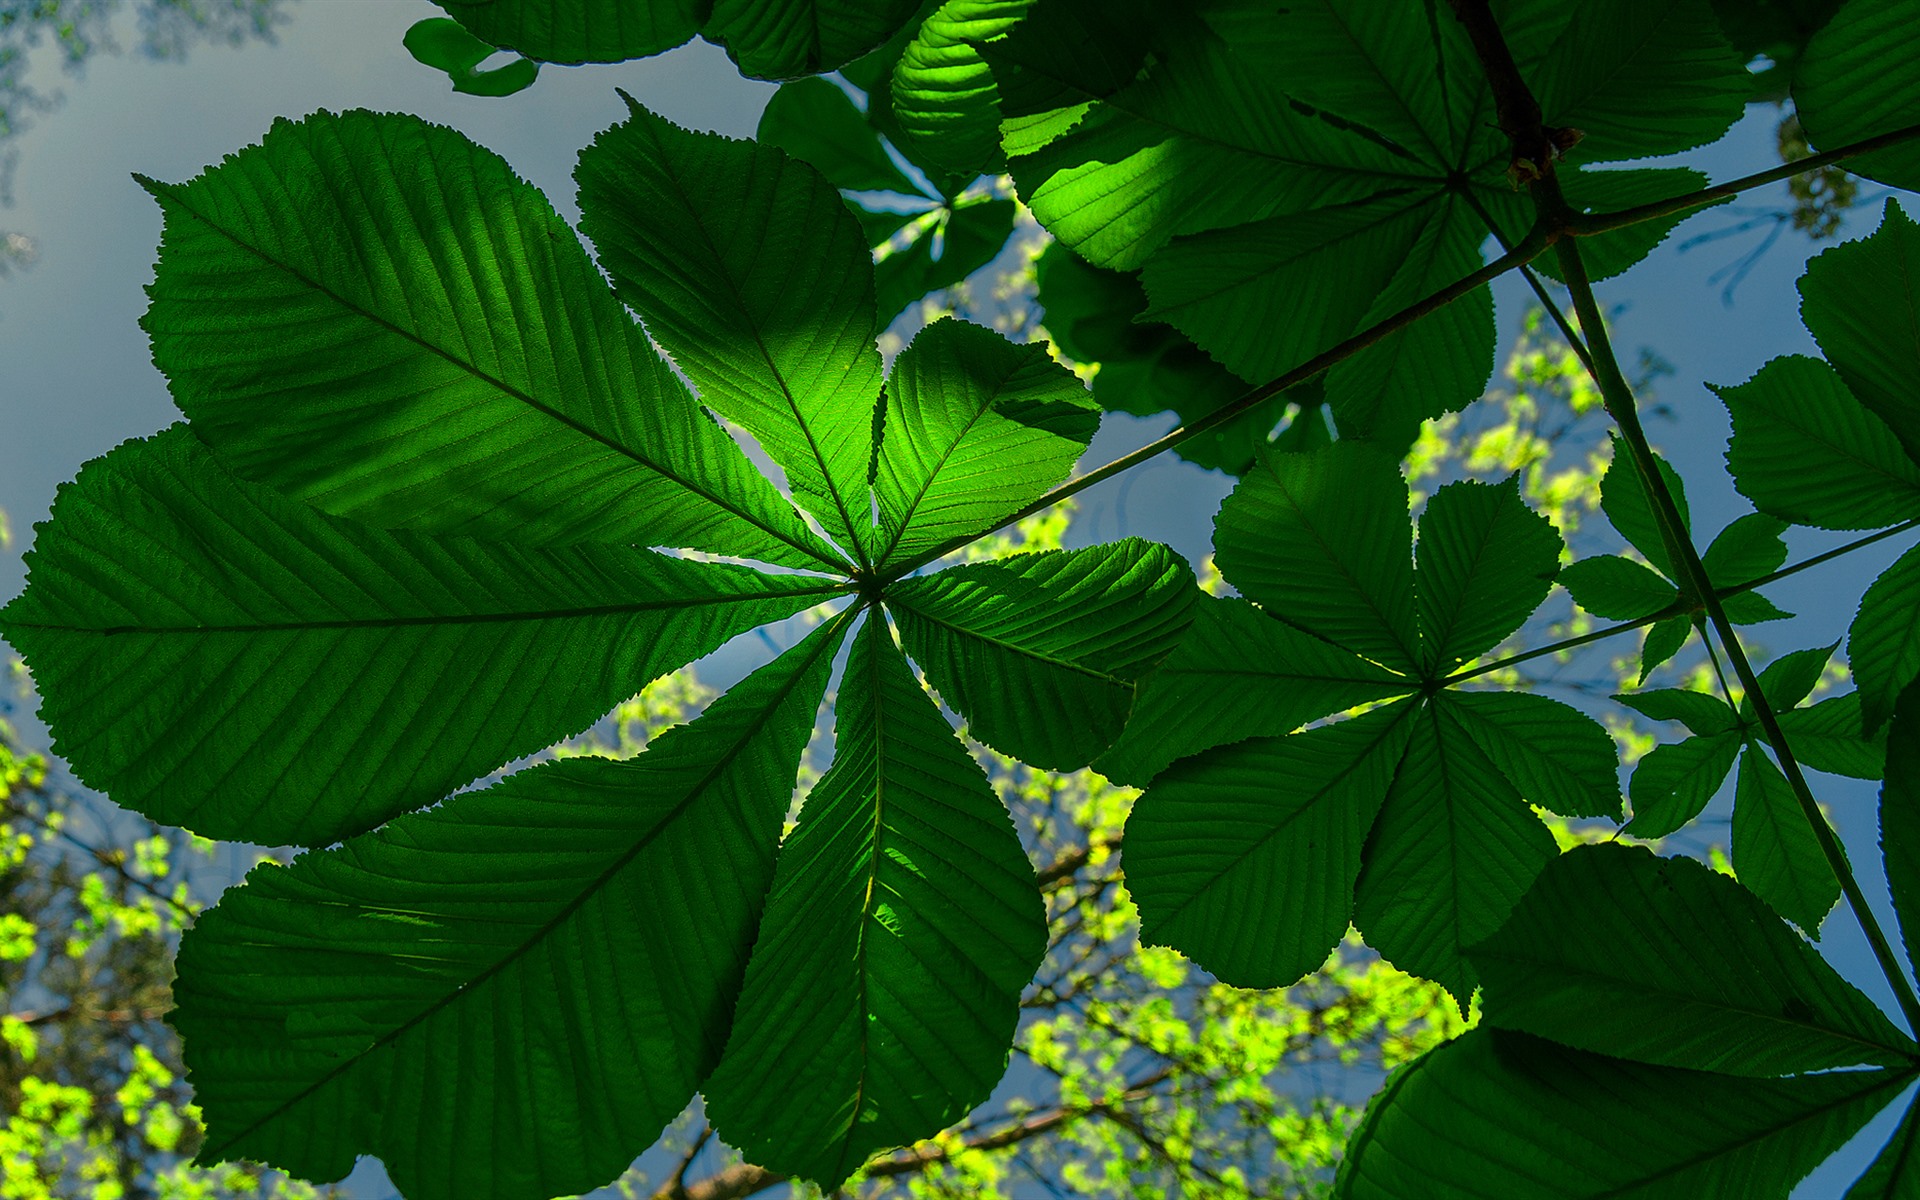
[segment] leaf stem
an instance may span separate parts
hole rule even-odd
[[[1596,368],[1595,378],[1605,405],[1619,427],[1671,550],[1689,591],[1701,601],[1774,754],[1817,841],[1898,1000],[1911,1031],[1920,1033],[1920,1004],[1851,869],[1844,850],[1819,807],[1773,709],[1759,687],[1757,677],[1686,530],[1683,519],[1660,471],[1637,413],[1634,397],[1613,353],[1576,239],[1564,239],[1556,244],[1559,263]],[[1556,181],[1549,177],[1536,184],[1536,196],[1543,206],[1562,205]]]
[[[887,578],[898,579],[979,539],[1044,510],[1092,486],[1151,459],[1200,434],[1226,424],[1282,392],[1316,376],[1348,358],[1544,253],[1551,239],[1537,228],[1509,251],[1483,267],[1386,318],[1220,408],[1094,470],[1059,485],[986,530],[956,537],[887,569]]]

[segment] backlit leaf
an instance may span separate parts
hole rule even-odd
[[[1748,745],[1743,752],[1737,779],[1732,831],[1732,855],[1740,880],[1775,909],[1817,940],[1821,923],[1840,897],[1841,888],[1784,774],[1756,746]]]

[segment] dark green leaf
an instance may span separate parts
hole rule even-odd
[[[870,618],[854,646],[840,694],[834,764],[812,790],[782,853],[723,1061],[705,1088],[708,1112],[719,1134],[756,1164],[835,1188],[874,1151],[933,1136],[987,1098],[1005,1069],[1021,991],[1042,959],[1047,939],[1043,904],[1008,813],[914,678],[881,621]]]
[[[1440,982],[1453,993],[1464,1012],[1477,978],[1462,951],[1498,928],[1541,869],[1556,853],[1554,839],[1510,782],[1456,723],[1431,706],[1416,718],[1412,739],[1364,850],[1365,863],[1357,884],[1354,922],[1370,945],[1400,969]]]
[[[231,469],[337,514],[377,525],[541,545],[591,541],[681,546],[814,568],[839,560],[703,412],[611,296],[572,231],[505,162],[452,131],[403,116],[318,113],[298,123],[278,122],[264,140],[182,186],[148,182],[167,219],[145,327],[177,403]]]
[[[613,62],[658,54],[690,39],[697,31],[706,4],[699,0],[490,0],[480,4],[470,0],[434,0],[488,45],[511,49],[535,59],[560,63]]]
[[[826,580],[675,559],[624,546],[586,545],[545,550],[371,528],[329,516],[267,488],[233,479],[183,426],[93,462],[56,500],[55,517],[29,558],[30,589],[0,612],[0,626],[33,666],[57,748],[83,780],[163,823],[265,844],[327,843],[433,801],[514,759],[578,732],[653,678],[704,655],[737,633],[817,604],[835,589]]]
[[[1116,782],[1144,785],[1176,758],[1252,736],[1279,737],[1314,719],[1410,690],[1414,682],[1270,617],[1242,599],[1203,599],[1193,623],[1170,655],[1140,682],[1131,719],[1121,737],[1094,765]]]
[[[1134,700],[1134,681],[1167,655],[1190,623],[1200,594],[1184,561],[1160,544],[1131,539],[1077,550],[1051,551],[953,567],[929,576],[901,581],[887,595],[904,646],[948,705],[967,719],[969,733],[996,749],[1042,768],[1071,771],[1085,766],[1118,736]]]
[[[834,187],[858,191],[882,191],[915,194],[920,190],[899,170],[876,133],[842,88],[818,77],[801,79],[782,85],[768,102],[760,118],[756,138],[761,144],[774,146],[818,169]]]
[[[1899,1066],[1917,1049],[1859,990],[1842,978],[1747,889],[1690,858],[1659,858],[1643,848],[1603,844],[1576,847],[1550,864],[1497,933],[1468,952],[1482,979],[1485,1022],[1637,1062],[1755,1077],[1796,1074],[1863,1064]]]
[[[878,311],[883,321],[891,321],[901,310],[930,292],[952,287],[993,261],[1005,246],[1016,216],[1016,204],[1010,200],[984,200],[954,208],[941,227],[941,241],[937,242],[932,229],[923,230],[911,246],[891,252],[874,266]],[[940,258],[933,257],[936,247],[941,249]]]
[[[1737,780],[1732,829],[1732,858],[1742,883],[1817,940],[1821,923],[1840,897],[1841,887],[1825,857],[1791,786],[1778,767],[1751,743],[1743,752]]]
[[[519,58],[503,66],[485,71],[476,71],[479,64],[497,52],[496,48],[476,38],[458,22],[448,18],[427,18],[410,26],[402,42],[416,60],[447,73],[455,92],[496,97],[514,94],[535,83],[539,65],[529,59]]]
[[[1722,733],[1734,729],[1736,722],[1734,711],[1724,699],[1710,694],[1676,689],[1661,689],[1650,691],[1616,695],[1611,698],[1654,720],[1683,722],[1692,733],[1703,735]]]
[[[1920,371],[1920,226],[1906,215],[1896,200],[1888,199],[1880,227],[1869,237],[1832,247],[1810,261],[1799,282],[1802,319],[1855,397],[1885,423],[1906,449],[1909,458],[1920,462],[1920,398],[1913,387]],[[1906,6],[1920,16],[1920,3],[1908,0]]]
[[[1431,677],[1441,676],[1486,651],[1517,630],[1545,598],[1552,585],[1563,544],[1551,522],[1525,505],[1516,476],[1497,486],[1467,480],[1442,486],[1430,499],[1420,521],[1414,578],[1423,670]]]
[[[1879,808],[1880,834],[1884,865],[1908,960],[1914,962],[1920,942],[1920,690],[1910,689],[1901,696],[1887,732],[1885,781],[1881,790]]]
[[[1354,881],[1361,869],[1361,844],[1384,798],[1417,717],[1414,704],[1405,701],[1353,719],[1276,738],[1257,738],[1187,759],[1162,774],[1137,801],[1126,826],[1125,861],[1128,890],[1140,908],[1142,941],[1173,946],[1230,985],[1254,988],[1287,987],[1321,966],[1352,920]]]
[[[1885,772],[1887,731],[1884,725],[1877,737],[1867,738],[1862,731],[1859,693],[1848,693],[1811,706],[1778,714],[1779,723],[1797,760],[1805,767],[1860,779],[1880,779]]]
[[[948,0],[924,20],[894,69],[890,86],[894,113],[914,154],[957,175],[971,176],[1005,169],[999,139],[1000,111],[997,83],[977,44],[1004,34],[1024,16],[1034,0]]]
[[[1870,734],[1878,731],[1892,713],[1896,699],[1916,677],[1920,677],[1920,547],[1910,548],[1873,582],[1864,595],[1848,633],[1847,656],[1860,698],[1863,730]]]
[[[1514,692],[1468,692],[1450,690],[1439,693],[1432,702],[1532,804],[1564,816],[1621,818],[1616,749],[1612,738],[1598,722],[1573,708],[1543,696]]]
[[[1762,511],[1797,523],[1832,529],[1872,529],[1920,517],[1920,471],[1882,420],[1863,407],[1832,368],[1815,358],[1792,356],[1771,360],[1749,383],[1714,389],[1732,414],[1733,436],[1726,456],[1739,490]]]
[[[1574,8],[1572,21],[1533,74],[1546,122],[1552,126],[1577,128],[1587,135],[1574,152],[1583,160],[1603,161],[1662,156],[1717,141],[1743,113],[1750,89],[1744,64],[1724,36],[1707,0],[1587,0]]]
[[[703,36],[724,47],[744,75],[758,79],[779,80],[829,72],[862,56],[892,37],[916,13],[920,0],[862,0],[856,4],[840,0],[713,0],[712,9],[701,30]]]
[[[1607,555],[1581,559],[1560,569],[1556,578],[1581,608],[1594,615],[1610,620],[1638,620],[1671,607],[1678,600],[1678,589],[1652,569],[1625,557]]]
[[[1611,463],[1601,482],[1602,510],[1616,530],[1658,570],[1672,581],[1681,577],[1678,569],[1671,564],[1654,505],[1644,486],[1626,445],[1616,434],[1611,439],[1613,454]],[[1690,528],[1690,516],[1683,481],[1657,454],[1655,461],[1685,524]]]
[[[1638,682],[1643,683],[1653,670],[1672,659],[1684,645],[1694,628],[1693,618],[1683,615],[1662,620],[1649,627],[1642,646],[1642,662]]]
[[[210,1126],[201,1161],[246,1157],[272,1163],[315,1182],[343,1178],[361,1153],[377,1154],[408,1197],[542,1197],[588,1191],[617,1176],[683,1107],[718,1061],[768,886],[794,775],[847,622],[838,620],[730,690],[693,723],[662,733],[634,760],[575,758],[540,765],[330,850],[307,853],[287,868],[264,864],[197,922],[182,944],[172,1023],[184,1034],[196,1093]],[[691,896],[686,866],[698,863],[703,878]]]
[[[1790,618],[1794,615],[1780,609],[1765,597],[1756,592],[1744,592],[1722,598],[1722,608],[1731,623],[1738,625],[1754,624]]]
[[[1776,713],[1783,713],[1796,707],[1809,696],[1818,684],[1838,643],[1826,647],[1796,651],[1778,657],[1759,674],[1757,681],[1761,694]],[[1743,698],[1740,709],[1743,719],[1752,717],[1751,698]]]
[[[1718,534],[1701,557],[1710,580],[1718,587],[1736,586],[1763,577],[1778,569],[1785,561],[1788,552],[1782,536],[1788,526],[1786,522],[1773,516],[1751,513],[1736,519]]]
[[[1824,151],[1915,124],[1920,97],[1920,8],[1911,0],[1850,0],[1812,39],[1795,70],[1792,87],[1797,114],[1814,148]],[[1911,189],[1920,186],[1920,143],[1911,143],[1847,161],[1848,169],[1888,184]]]
[[[814,169],[770,147],[682,130],[628,99],[631,119],[601,132],[579,158],[581,220],[616,288],[696,386],[704,403],[748,430],[785,472],[795,498],[846,548],[863,557],[871,527],[868,488],[874,410],[882,384],[869,249],[835,188]]]
[[[1725,780],[1741,748],[1741,737],[1732,731],[1707,734],[1676,743],[1659,745],[1639,761],[1630,780],[1629,793],[1635,814],[1625,830],[1637,838],[1656,839],[1670,835],[1698,816]]]
[[[1041,344],[1015,345],[988,329],[954,320],[942,320],[923,329],[895,362],[889,383],[874,483],[880,530],[875,558],[880,567],[917,556],[956,537],[987,532],[1066,477],[1098,427],[1099,414],[1078,379],[1050,359]]]
[[[1583,1200],[1630,1196],[1640,1200],[1785,1200],[1795,1184],[1844,1143],[1909,1083],[1908,1074],[1882,1070],[1831,1073],[1784,1079],[1751,1079],[1615,1060],[1509,1031],[1475,1030],[1402,1069],[1373,1102],[1347,1148],[1335,1193],[1342,1200]]]
[[[1896,1131],[1869,1168],[1847,1192],[1845,1200],[1915,1200],[1920,1197],[1920,1115],[1911,1102]]]
[[[1709,181],[1703,173],[1686,168],[1572,169],[1564,166],[1556,173],[1568,202],[1576,209],[1588,213],[1615,212],[1705,188]],[[1597,281],[1618,275],[1645,259],[1681,222],[1711,206],[1703,205],[1657,219],[1642,221],[1605,234],[1580,238],[1581,257],[1590,279]],[[1534,208],[1527,192],[1515,192],[1488,206],[1499,214],[1501,229],[1510,242],[1517,242],[1531,226]],[[1561,280],[1556,255],[1548,253],[1532,261],[1533,268],[1553,279]],[[1731,197],[1713,203],[1728,203]]]
[[[1406,487],[1395,460],[1367,443],[1342,441],[1318,451],[1274,456],[1246,476],[1221,507],[1215,523],[1216,561],[1222,573],[1239,591],[1289,622],[1347,649],[1409,674],[1415,672],[1418,656]]]

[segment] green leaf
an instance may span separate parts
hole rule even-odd
[[[987,328],[945,318],[922,329],[895,362],[889,381],[874,484],[879,516],[876,561],[881,568],[913,558],[956,537],[989,531],[1066,477],[1098,427],[1099,415],[1078,379],[1048,357],[1042,344],[1015,345]]]
[[[1642,647],[1642,663],[1638,682],[1643,683],[1654,669],[1672,659],[1684,645],[1694,628],[1693,617],[1682,615],[1659,621],[1648,628]]]
[[[1785,776],[1756,746],[1749,744],[1743,752],[1737,780],[1732,830],[1732,857],[1741,882],[1817,941],[1821,922],[1840,898],[1841,887]]]
[[[1610,435],[1613,457],[1601,484],[1602,510],[1616,530],[1658,570],[1670,580],[1680,579],[1680,572],[1670,561],[1653,503],[1635,468],[1625,443],[1616,435]],[[1685,525],[1690,529],[1690,515],[1683,482],[1662,457],[1655,455],[1655,461]]]
[[[700,391],[702,402],[749,431],[785,473],[795,498],[833,537],[865,563],[871,527],[867,490],[875,408],[882,384],[870,259],[865,241],[835,188],[814,169],[772,148],[680,129],[628,99],[630,119],[601,132],[578,160],[582,223],[618,291]]]
[[[227,474],[188,429],[178,426],[148,441],[131,442],[87,467],[56,501],[53,520],[29,557],[30,588],[0,612],[0,626],[33,666],[56,747],[83,780],[160,822],[261,844],[327,843],[431,802],[514,759],[578,732],[652,679],[706,654],[739,632],[798,612],[838,590],[825,580],[674,559],[629,547],[590,545],[545,550],[376,529],[336,518]]]
[[[1864,594],[1848,634],[1847,657],[1860,698],[1863,728],[1869,735],[1879,730],[1891,714],[1896,699],[1916,677],[1920,677],[1920,546],[1910,548],[1873,582]]]
[[[1216,563],[1223,575],[1243,594],[1298,627],[1398,671],[1414,674],[1419,657],[1405,483],[1393,458],[1366,443],[1342,441],[1315,452],[1271,456],[1265,465],[1249,473],[1222,505],[1215,522]]]
[[[1651,568],[1621,556],[1604,555],[1581,559],[1560,569],[1557,578],[1579,607],[1592,614],[1610,620],[1638,620],[1673,606],[1679,596],[1678,589]]]
[[[1721,698],[1710,694],[1678,689],[1659,689],[1650,691],[1613,695],[1612,699],[1631,708],[1652,720],[1682,722],[1693,734],[1710,735],[1731,731],[1736,725],[1734,710]]]
[[[1850,0],[1810,41],[1795,70],[1792,87],[1796,111],[1813,147],[1824,151],[1915,124],[1920,105],[1920,73],[1913,65],[1920,60],[1920,7],[1911,0]],[[1847,160],[1846,169],[1891,185],[1911,189],[1920,186],[1920,144],[1912,143]]]
[[[1758,513],[1750,513],[1734,520],[1717,535],[1702,556],[1702,562],[1711,581],[1718,587],[1734,586],[1750,582],[1773,572],[1785,562],[1788,552],[1782,537],[1788,523],[1775,517]]]
[[[1435,695],[1433,703],[1532,804],[1564,816],[1605,817],[1618,821],[1622,813],[1616,750],[1612,737],[1598,722],[1573,708],[1543,696],[1514,692],[1469,692],[1450,690]]]
[[[1750,90],[1746,68],[1725,37],[1707,0],[1590,0],[1574,8],[1571,22],[1532,74],[1547,125],[1580,129],[1586,136],[1573,153],[1587,162],[1664,156],[1716,141],[1743,115]]]
[[[987,1098],[1005,1069],[1021,991],[1044,956],[1048,933],[1041,899],[1008,813],[911,673],[880,620],[870,619],[855,643],[840,692],[834,764],[809,794],[797,827],[785,843],[722,1063],[704,1089],[708,1113],[720,1135],[758,1165],[835,1188],[875,1151],[933,1136]]]
[[[1810,261],[1799,282],[1802,319],[1856,398],[1887,425],[1911,458],[1920,462],[1920,402],[1912,386],[1920,374],[1920,290],[1914,279],[1920,272],[1920,226],[1907,216],[1896,200],[1888,199],[1880,227],[1870,237],[1832,247]]]
[[[785,84],[775,92],[762,113],[755,138],[762,144],[774,146],[815,167],[837,188],[859,191],[882,191],[917,195],[919,190],[890,158],[882,141],[843,89],[827,80],[812,76]]]
[[[1638,762],[1628,787],[1635,814],[1624,830],[1638,838],[1658,839],[1677,831],[1698,816],[1724,782],[1741,748],[1741,736],[1732,730],[1705,734],[1679,742],[1657,746]]]
[[[1179,757],[1253,736],[1278,737],[1329,714],[1411,690],[1415,683],[1267,615],[1244,600],[1206,598],[1199,603],[1194,622],[1167,658],[1141,681],[1129,723],[1118,741],[1095,763],[1096,769],[1114,781],[1142,786]]]
[[[1441,676],[1488,650],[1514,632],[1544,600],[1553,583],[1564,543],[1549,520],[1530,509],[1521,497],[1517,474],[1498,486],[1465,480],[1443,486],[1431,497],[1420,520],[1414,581],[1421,638],[1421,664],[1427,677]]]
[[[1910,689],[1902,695],[1889,726],[1886,747],[1886,771],[1879,802],[1880,837],[1884,865],[1895,910],[1899,918],[1907,959],[1914,962],[1920,942],[1920,692]]]
[[[1361,869],[1361,844],[1386,794],[1416,718],[1416,706],[1403,702],[1353,719],[1276,738],[1261,738],[1223,747],[1184,761],[1162,774],[1134,805],[1125,830],[1125,865],[1128,891],[1139,906],[1143,942],[1173,946],[1228,984],[1252,988],[1287,987],[1321,966],[1346,932],[1352,919],[1354,881]]]
[[[485,71],[476,70],[479,64],[497,52],[495,47],[474,37],[459,22],[446,18],[428,18],[411,25],[403,38],[403,44],[417,61],[448,73],[454,92],[496,97],[514,94],[534,84],[538,73],[538,64],[522,57],[506,65]]]
[[[1776,658],[1756,677],[1760,692],[1774,711],[1782,714],[1796,707],[1809,696],[1818,684],[1838,643],[1826,647],[1794,651]],[[1751,697],[1742,698],[1740,707],[1742,719],[1752,718]]]
[[[1784,1200],[1795,1184],[1844,1143],[1910,1082],[1908,1073],[1879,1070],[1829,1073],[1784,1079],[1753,1079],[1626,1062],[1503,1030],[1475,1030],[1403,1068],[1373,1102],[1347,1148],[1334,1194],[1344,1200],[1578,1200],[1628,1196],[1641,1200]]]
[[[782,80],[828,72],[855,60],[884,43],[915,15],[921,0],[865,0],[852,4],[837,0],[716,0],[701,30],[703,37],[724,47],[744,75],[757,79]]]
[[[1468,951],[1481,979],[1485,1022],[1637,1062],[1754,1077],[1796,1074],[1864,1064],[1902,1066],[1917,1049],[1860,991],[1840,976],[1748,890],[1692,859],[1657,857],[1643,848],[1604,843],[1577,847],[1550,863],[1498,933]]]
[[[1445,985],[1465,1009],[1477,979],[1462,950],[1495,931],[1556,849],[1551,835],[1504,774],[1439,706],[1429,706],[1416,720],[1412,738],[1365,849],[1365,864],[1357,883],[1354,922],[1369,944],[1397,967]]]
[[[1726,458],[1740,492],[1762,511],[1796,523],[1831,529],[1873,529],[1920,517],[1920,471],[1882,420],[1859,402],[1837,373],[1825,363],[1802,355],[1773,359],[1746,384],[1713,388],[1728,407],[1734,431]]]
[[[179,406],[232,470],[332,512],[376,525],[542,545],[590,541],[682,546],[803,567],[835,566],[839,560],[697,406],[610,294],[570,228],[503,161],[452,131],[409,117],[352,112],[277,123],[264,139],[182,186],[145,181],[167,218],[145,329]]]
[[[997,83],[977,44],[1005,34],[1024,16],[1035,0],[947,0],[923,21],[894,69],[890,85],[893,108],[909,146],[918,157],[958,175],[971,176],[1005,169],[999,139],[1000,109]]]
[[[1901,1123],[1869,1168],[1847,1192],[1845,1200],[1912,1200],[1920,1194],[1920,1150],[1920,1116],[1911,1102]]]
[[[1744,592],[1722,598],[1722,609],[1731,623],[1738,625],[1744,625],[1791,618],[1793,614],[1780,609],[1765,597],[1756,592]]]
[[[960,206],[948,214],[941,229],[941,240],[937,241],[932,229],[923,230],[908,248],[891,252],[874,265],[877,294],[876,308],[882,319],[890,322],[899,312],[928,293],[951,287],[992,262],[1005,246],[1016,218],[1016,204],[1010,200],[984,200]],[[943,251],[938,259],[933,256],[937,247]]]
[[[896,585],[887,597],[904,646],[948,705],[967,719],[969,734],[1002,752],[1049,770],[1082,768],[1118,737],[1134,699],[1134,682],[1167,655],[1190,623],[1200,593],[1185,562],[1163,545],[1128,539],[1083,549],[1041,552],[958,566]]]
[[[1887,730],[1883,725],[1877,737],[1867,738],[1862,731],[1859,693],[1848,693],[1808,707],[1779,713],[1778,719],[1796,759],[1807,768],[1862,779],[1881,779],[1886,769]]]
[[[1564,164],[1556,173],[1570,206],[1587,214],[1616,212],[1707,188],[1708,176],[1688,168],[1572,169]],[[1590,280],[1599,281],[1617,276],[1645,259],[1684,220],[1710,207],[1731,201],[1730,197],[1659,218],[1642,221],[1601,235],[1580,238],[1582,260]],[[1534,214],[1530,194],[1515,191],[1502,198],[1503,204],[1488,206],[1499,214],[1501,229],[1510,242],[1518,242],[1530,228]],[[1562,282],[1556,255],[1548,252],[1529,264],[1542,274]]]
[[[718,1060],[768,888],[793,779],[847,621],[825,627],[729,691],[692,723],[664,732],[633,760],[574,758],[540,765],[284,867],[263,864],[198,922],[182,943],[174,1013],[209,1129],[200,1161],[256,1158],[316,1181],[345,1177],[361,1153],[377,1154],[408,1197],[545,1196],[586,1192],[617,1176],[678,1115]]]
[[[613,62],[654,55],[684,43],[697,33],[705,4],[698,0],[494,0],[482,4],[467,0],[433,0],[486,44],[516,51],[536,60],[564,63]]]

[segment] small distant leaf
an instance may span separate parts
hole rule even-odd
[[[1678,580],[1680,572],[1671,563],[1652,500],[1646,491],[1626,445],[1616,434],[1611,437],[1613,452],[1612,461],[1601,482],[1602,511],[1616,530],[1658,570],[1670,580]],[[1690,517],[1683,481],[1657,454],[1655,461],[1685,525],[1690,529]]]
[[[1498,928],[1556,849],[1552,836],[1505,775],[1455,723],[1431,705],[1416,717],[1411,741],[1365,848],[1365,864],[1356,885],[1355,923],[1369,944],[1398,968],[1444,984],[1465,1009],[1477,978],[1462,951]]]
[[[1817,941],[1821,922],[1839,899],[1842,890],[1790,785],[1778,767],[1756,747],[1749,744],[1743,752],[1737,781],[1732,830],[1732,856],[1740,881]]]
[[[1051,551],[959,566],[896,584],[887,597],[905,646],[944,701],[967,719],[970,734],[999,750],[1046,769],[1075,770],[1086,765],[1118,736],[1134,700],[1134,682],[1172,649],[1190,622],[1200,593],[1185,562],[1162,545],[1129,539],[1076,550]]]
[[[1862,731],[1859,693],[1848,693],[1808,707],[1779,713],[1779,723],[1797,760],[1804,766],[1831,773],[1862,779],[1881,779],[1885,771],[1888,734],[1884,725],[1876,738],[1867,738]]]
[[[476,71],[479,64],[498,51],[495,47],[475,37],[458,22],[448,18],[428,18],[410,26],[402,42],[416,60],[447,73],[457,93],[499,97],[513,94],[533,84],[538,74],[538,64],[523,57],[495,69]]]
[[[1920,673],[1920,547],[1910,548],[1872,583],[1864,594],[1848,635],[1847,656],[1860,698],[1863,728],[1869,734],[1878,731],[1892,713],[1895,700]]]
[[[1254,988],[1288,987],[1323,964],[1352,921],[1354,881],[1361,869],[1361,844],[1382,802],[1416,718],[1413,705],[1403,702],[1353,719],[1276,738],[1253,739],[1189,758],[1160,775],[1134,806],[1126,827],[1125,861],[1128,890],[1140,907],[1142,941],[1173,946],[1230,985]]]
[[[1432,701],[1446,719],[1466,735],[1531,804],[1565,816],[1621,818],[1616,749],[1612,738],[1598,722],[1569,706],[1546,697],[1517,692],[1471,692],[1450,690],[1439,693]]]
[[[1610,620],[1637,620],[1669,608],[1678,600],[1678,589],[1649,567],[1621,556],[1604,555],[1583,558],[1560,569],[1556,578],[1581,608],[1594,615]]]
[[[844,90],[824,78],[810,77],[784,84],[775,92],[762,113],[756,135],[759,143],[775,146],[818,169],[836,188],[858,191],[880,191],[915,194],[919,191],[889,156],[881,140]]]
[[[1795,70],[1792,87],[1796,110],[1813,147],[1823,151],[1915,124],[1920,105],[1920,29],[1920,11],[1911,0],[1850,0],[1810,41]],[[1920,147],[1910,143],[1847,161],[1847,169],[1891,185],[1911,189],[1920,187]]]
[[[1482,981],[1485,1022],[1633,1061],[1753,1077],[1795,1074],[1865,1064],[1900,1066],[1919,1048],[1745,887],[1689,858],[1660,858],[1643,848],[1605,843],[1576,847],[1550,864],[1498,932],[1468,951]]]
[[[1613,696],[1614,700],[1654,720],[1683,722],[1694,734],[1708,735],[1730,731],[1735,725],[1734,710],[1722,699],[1711,694],[1675,689],[1661,689]]]
[[[1420,521],[1415,574],[1416,609],[1420,627],[1422,666],[1429,676],[1442,676],[1497,644],[1520,627],[1545,598],[1552,585],[1564,544],[1551,522],[1525,505],[1516,475],[1495,486],[1466,480],[1441,487],[1430,499]]]
[[[1613,1059],[1510,1031],[1482,1027],[1404,1067],[1373,1100],[1343,1159],[1334,1195],[1345,1200],[1583,1200],[1628,1196],[1641,1200],[1785,1200],[1794,1185],[1855,1134],[1911,1081],[1905,1071],[1875,1070],[1824,1073],[1783,1079],[1752,1079]]]
[[[1683,615],[1660,621],[1649,627],[1642,645],[1642,663],[1638,681],[1643,683],[1653,670],[1672,659],[1684,645],[1694,628],[1693,618]]]
[[[1342,441],[1315,452],[1270,456],[1265,465],[1249,473],[1222,505],[1215,522],[1216,561],[1223,575],[1242,593],[1293,624],[1395,670],[1414,673],[1418,657],[1406,486],[1395,460],[1368,443]]]
[[[936,243],[932,230],[924,231],[907,249],[894,251],[875,264],[876,306],[882,320],[890,322],[898,313],[928,293],[951,287],[991,263],[1005,246],[1016,217],[1016,205],[1012,200],[990,199],[959,206],[950,212],[943,227],[944,246],[940,258],[934,258]]]
[[[1673,833],[1698,816],[1724,782],[1739,753],[1742,738],[1735,732],[1718,732],[1656,747],[1637,763],[1628,789],[1635,814],[1624,830],[1639,838],[1658,839]]]
[[[1047,940],[1044,906],[1009,814],[899,654],[883,621],[871,615],[854,644],[839,693],[834,764],[808,794],[798,825],[785,840],[723,1059],[704,1089],[708,1113],[719,1134],[756,1163],[835,1188],[875,1151],[933,1136],[987,1098],[1004,1074],[1021,992],[1042,959]]]
[[[1733,434],[1726,458],[1740,492],[1763,511],[1793,522],[1829,529],[1873,529],[1920,516],[1920,471],[1884,422],[1860,403],[1835,371],[1822,361],[1798,355],[1771,360],[1749,383],[1714,389],[1732,414]]]
[[[1279,737],[1323,716],[1411,690],[1414,682],[1265,614],[1243,599],[1205,599],[1199,605],[1193,625],[1168,657],[1140,683],[1131,718],[1120,739],[1094,765],[1114,781],[1143,786],[1177,758],[1253,736]]]
[[[1869,237],[1833,246],[1810,261],[1798,284],[1802,298],[1801,317],[1855,397],[1885,423],[1915,461],[1920,463],[1920,398],[1913,385],[1920,374],[1920,252],[1920,226],[1909,218],[1896,200],[1888,198],[1879,228]],[[1920,6],[1909,0],[1901,7],[1920,16]]]

